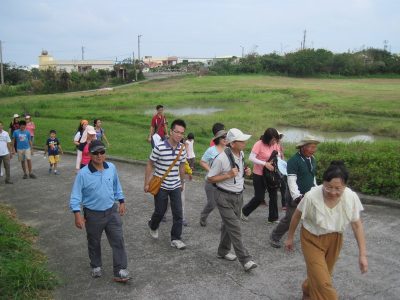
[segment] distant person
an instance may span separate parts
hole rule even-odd
[[[14,184],[11,180],[10,171],[10,161],[12,158],[13,148],[10,136],[9,135],[4,129],[4,126],[2,121],[0,121],[0,169],[2,163],[4,166],[6,178],[5,176],[5,183],[8,184]]]
[[[51,174],[53,170],[55,175],[58,175],[57,165],[60,160],[60,158],[59,153],[63,154],[63,151],[59,140],[56,136],[56,130],[50,130],[49,135],[50,135],[46,142],[44,153],[47,154],[49,163],[50,165],[49,170],[49,174]]]
[[[221,123],[217,122],[218,123],[214,123],[212,127],[212,133],[215,138],[216,133],[222,130],[225,130],[225,125]],[[209,146],[211,147],[215,145],[214,142],[214,138],[212,138],[210,142],[210,145]]]
[[[337,293],[332,284],[332,273],[343,243],[343,232],[350,222],[359,250],[359,267],[362,273],[367,273],[368,265],[364,232],[360,214],[363,208],[358,195],[346,186],[349,174],[343,163],[339,161],[333,161],[323,175],[323,184],[312,188],[302,199],[295,210],[291,221],[287,239],[284,247],[291,252],[294,248],[294,234],[301,219],[302,223],[300,239],[307,270],[307,278],[302,284],[303,299],[318,299],[323,300],[338,299]]]
[[[148,138],[148,142],[151,143],[153,149],[155,145],[153,141],[152,136],[156,133],[158,134],[162,141],[168,138],[168,129],[167,127],[168,123],[166,118],[164,114],[164,109],[163,105],[157,105],[156,108],[157,113],[153,116],[151,123],[149,136]]]
[[[78,147],[78,157],[76,166],[76,170],[82,169],[84,166],[88,165],[91,159],[91,157],[89,149],[90,143],[95,140],[96,140],[96,131],[95,131],[93,126],[88,125],[82,135],[82,138],[80,139],[80,143]]]
[[[81,120],[78,127],[77,131],[73,139],[73,143],[75,144],[77,153],[76,160],[76,170],[78,171],[80,168],[80,164],[82,156],[82,153],[79,149],[80,142],[82,137],[83,133],[88,125],[88,121],[86,120]]]
[[[244,245],[243,246],[240,219],[241,208],[243,203],[244,175],[251,176],[251,168],[245,167],[243,149],[245,148],[246,142],[251,136],[243,133],[238,129],[232,127],[227,134],[227,142],[230,144],[230,148],[226,148],[222,153],[215,158],[207,175],[207,178],[210,183],[215,184],[215,200],[221,216],[222,221],[221,232],[221,237],[216,257],[230,261],[238,259],[246,272],[257,267],[257,265],[252,259]],[[230,252],[232,244],[236,255]]]
[[[193,133],[189,133],[185,142],[186,149],[187,153],[187,160],[189,165],[192,170],[192,172],[195,168],[195,159],[194,144],[194,140],[195,138]]]
[[[25,117],[26,125],[26,130],[28,130],[29,131],[31,136],[32,146],[34,145],[34,141],[36,126],[32,119],[30,115],[26,115]]]
[[[26,129],[26,122],[22,119],[19,123],[19,129],[15,130],[13,134],[13,139],[16,144],[18,159],[21,163],[22,169],[24,174],[22,179],[27,179],[29,174],[29,178],[35,179],[36,175],[33,174],[32,169],[32,165],[31,158],[33,150],[32,146],[32,142],[30,138],[30,133]],[[27,172],[28,168],[28,174]]]
[[[19,114],[14,114],[13,117],[13,119],[9,126],[9,135],[12,139],[14,131],[19,129],[19,116],[20,118]],[[14,147],[16,153],[17,152],[16,141],[15,139],[14,143]]]
[[[107,144],[109,148],[110,146],[110,144],[105,134],[105,130],[106,129],[102,128],[102,121],[99,119],[95,119],[94,122],[94,126],[96,133],[96,139],[102,141],[104,140]]]
[[[162,177],[171,165],[172,167],[170,171],[162,182],[160,190],[154,197],[154,202],[155,206],[154,211],[148,224],[152,238],[158,239],[159,233],[158,231],[159,225],[167,209],[169,197],[170,204],[173,217],[173,224],[171,230],[171,246],[180,250],[187,248],[181,237],[182,233],[183,219],[181,192],[184,188],[185,168],[184,169],[187,154],[183,143],[180,142],[184,135],[186,127],[186,123],[180,119],[172,121],[169,138],[165,140],[158,145],[154,147],[147,163],[145,171],[144,186],[144,191],[148,193],[149,187],[149,183],[153,175]]]
[[[277,193],[280,182],[276,185],[270,186],[264,176],[264,167],[269,171],[274,172],[276,167],[273,163],[272,160],[273,153],[279,151],[279,148],[277,143],[279,139],[279,134],[275,128],[267,128],[261,138],[254,145],[251,151],[249,158],[254,164],[253,171],[253,176],[254,196],[242,209],[242,219],[246,221],[248,217],[260,204],[265,202],[265,192],[268,191],[269,199],[269,206],[268,223],[273,223],[278,222],[279,216],[277,202]]]
[[[213,140],[215,145],[208,148],[203,155],[200,161],[200,166],[208,173],[214,160],[220,153],[224,151],[227,143],[226,141],[227,133],[225,130],[219,130],[215,135]],[[206,174],[204,190],[205,190],[207,201],[200,215],[200,225],[204,228],[207,224],[207,219],[209,215],[214,209],[216,206],[215,198],[214,196],[216,188],[213,184],[207,180],[207,176]]]
[[[125,246],[121,216],[125,214],[126,210],[124,196],[115,165],[109,162],[106,162],[105,147],[101,141],[94,140],[90,145],[89,151],[91,158],[89,165],[85,166],[77,175],[72,190],[70,200],[70,209],[74,213],[75,221],[75,226],[80,229],[86,228],[89,256],[91,269],[91,277],[96,278],[102,277],[101,238],[104,230],[112,250],[114,281],[119,282],[126,282],[130,279],[127,267],[127,255],[125,250]],[[81,205],[83,208],[83,218],[81,214]],[[119,205],[115,202],[119,201]]]
[[[320,142],[314,137],[310,136],[305,136],[296,146],[298,152],[293,155],[287,162],[287,175],[288,173],[287,182],[289,191],[287,201],[287,208],[285,216],[279,221],[279,223],[272,232],[270,238],[270,243],[273,248],[281,248],[281,243],[280,241],[282,237],[288,230],[292,216],[298,204],[306,193],[313,187],[317,185],[316,183],[317,163],[314,154],[317,150],[317,146]]]

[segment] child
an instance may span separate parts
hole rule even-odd
[[[194,135],[193,133],[189,133],[185,142],[186,149],[187,153],[187,160],[192,171],[194,170],[195,161],[194,144]]]
[[[50,136],[47,140],[45,148],[45,155],[44,153],[45,157],[47,152],[48,156],[48,159],[50,164],[49,173],[50,175],[53,169],[54,170],[54,174],[57,175],[59,174],[57,170],[57,164],[60,160],[59,156],[59,152],[60,150],[63,155],[63,151],[59,141],[56,137],[56,131],[54,130],[50,130]]]

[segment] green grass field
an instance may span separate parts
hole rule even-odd
[[[394,154],[399,147],[400,127],[400,79],[303,79],[273,76],[253,75],[219,76],[187,77],[153,81],[118,88],[113,91],[79,92],[75,93],[4,98],[0,99],[1,106],[0,117],[7,127],[14,113],[30,113],[37,126],[36,145],[43,145],[50,129],[56,129],[65,150],[74,150],[72,140],[80,119],[101,119],[111,146],[108,153],[115,156],[144,160],[149,156],[150,146],[146,141],[152,116],[144,113],[153,110],[157,104],[164,104],[169,122],[176,118],[168,110],[189,107],[207,108],[212,107],[223,109],[222,112],[206,115],[191,115],[182,117],[188,124],[187,132],[193,132],[195,136],[195,148],[198,158],[207,149],[210,140],[212,123],[223,122],[227,128],[236,127],[253,136],[247,146],[247,152],[268,126],[280,127],[287,126],[314,129],[325,131],[360,131],[394,138],[389,148]],[[294,149],[293,145],[285,145],[289,155]],[[366,151],[373,151],[374,147],[370,146]]]

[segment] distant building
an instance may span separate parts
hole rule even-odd
[[[62,71],[63,70],[69,73],[73,71],[80,72],[87,72],[91,70],[99,70],[101,69],[111,71],[114,69],[114,61],[110,60],[56,60],[44,49],[39,57],[39,70],[46,70],[50,68],[54,69],[58,71]]]
[[[145,56],[143,60],[143,64],[144,63],[146,67],[151,68],[149,69],[154,68],[162,66],[172,66],[177,64],[178,59],[176,56],[166,57],[157,57],[153,58],[152,56]]]

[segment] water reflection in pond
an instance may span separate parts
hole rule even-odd
[[[283,142],[292,143],[296,143],[298,142],[307,135],[311,135],[322,141],[328,141],[353,142],[374,142],[380,140],[392,140],[388,137],[375,136],[368,133],[362,132],[324,132],[316,130],[305,129],[301,128],[285,127],[278,127],[277,129],[284,134]]]
[[[166,113],[172,114],[176,116],[197,115],[206,115],[211,114],[217,112],[223,111],[224,110],[220,108],[210,107],[206,108],[196,107],[185,107],[183,108],[179,108],[175,109],[171,108],[167,108],[165,109]],[[145,114],[153,114],[156,112],[153,110],[149,110],[145,111]]]

